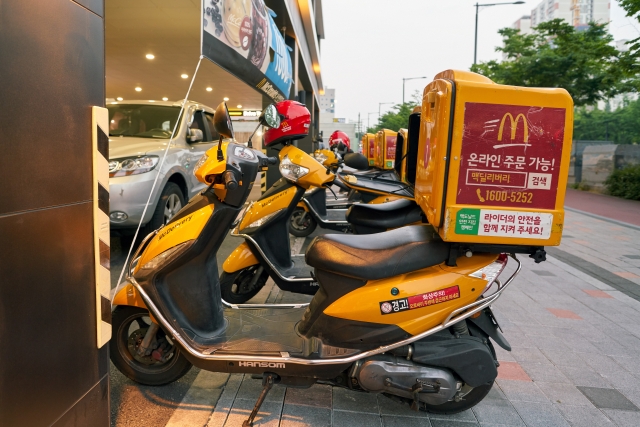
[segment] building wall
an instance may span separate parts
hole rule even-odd
[[[531,26],[534,27],[544,22],[554,19],[562,19],[574,26],[578,27],[586,25],[590,22],[608,23],[610,19],[610,0],[544,0],[531,11]]]
[[[319,107],[321,112],[325,112],[335,114],[335,89],[324,88],[324,94],[319,96]]]
[[[48,0],[39,2],[13,1],[0,3],[0,75],[2,79],[0,94],[0,156],[2,163],[3,184],[0,188],[0,341],[0,426],[109,426],[109,371],[108,345],[97,348],[96,288],[94,270],[92,165],[92,106],[104,106],[104,0]]]

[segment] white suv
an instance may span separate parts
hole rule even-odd
[[[212,124],[214,109],[190,100],[186,102],[183,115],[179,117],[181,102],[124,101],[108,103],[110,125],[109,130],[110,214],[111,229],[122,235],[130,235],[139,222],[156,176],[160,175],[143,221],[141,237],[167,223],[190,198],[204,187],[194,176],[193,168],[203,154],[219,140]],[[179,124],[164,163],[160,169],[159,165],[177,120]]]

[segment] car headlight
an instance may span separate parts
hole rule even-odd
[[[193,174],[195,175],[197,171],[208,159],[208,155],[206,153],[201,156],[201,157],[195,165],[193,169]]]
[[[132,157],[110,160],[109,165],[109,177],[127,176],[149,172],[154,169],[158,163],[160,157],[156,156],[142,156],[140,157]]]
[[[240,230],[243,232],[251,232],[269,221],[269,220],[282,211],[287,208],[283,208],[278,210],[263,217],[253,222],[247,226]]]
[[[309,169],[291,162],[291,161],[286,154],[280,163],[279,169],[283,177],[291,181],[296,182],[300,178],[304,176],[309,173]]]
[[[141,270],[153,270],[157,269],[162,266],[171,259],[172,255],[173,255],[180,250],[193,243],[193,239],[188,241],[180,244],[170,248],[156,256],[149,261],[142,265]]]

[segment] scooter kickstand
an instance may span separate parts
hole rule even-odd
[[[242,427],[253,427],[253,422],[257,414],[269,391],[272,387],[274,383],[274,374],[267,374],[263,379],[263,390],[258,398],[253,410],[250,415],[248,419],[243,422]]]

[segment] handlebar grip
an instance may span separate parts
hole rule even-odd
[[[224,172],[223,177],[227,190],[234,190],[238,188],[238,184],[234,176],[232,171],[228,171]]]
[[[274,157],[268,157],[268,163],[272,165],[273,165],[277,164],[279,159],[278,158],[277,156],[272,156]]]

